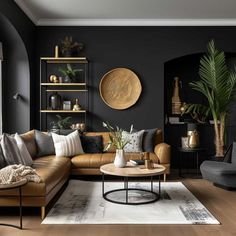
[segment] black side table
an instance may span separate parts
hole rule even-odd
[[[182,157],[184,153],[192,153],[196,158],[196,163],[197,177],[199,174],[199,153],[204,152],[205,150],[205,149],[200,147],[198,148],[184,148],[180,147],[178,148],[179,154],[179,176],[182,177],[183,177],[182,174]]]
[[[12,189],[18,188],[19,190],[19,202],[20,218],[20,224],[19,226],[17,225],[10,224],[0,223],[0,225],[4,226],[8,226],[20,229],[22,229],[22,196],[21,187],[25,185],[26,185],[27,181],[26,179],[19,181],[15,183],[9,184],[0,184],[0,191]]]

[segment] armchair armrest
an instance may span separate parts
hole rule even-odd
[[[157,156],[160,162],[160,164],[170,164],[171,148],[171,146],[165,143],[160,143],[156,145],[154,149],[154,152]]]

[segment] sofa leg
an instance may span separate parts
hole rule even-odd
[[[166,181],[166,174],[163,174],[163,179],[165,183]]]
[[[45,206],[41,207],[41,219],[43,220],[45,217]]]

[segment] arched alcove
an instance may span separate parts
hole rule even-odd
[[[30,129],[30,73],[28,56],[26,48],[22,39],[17,31],[8,19],[0,13],[0,40],[3,44],[3,48],[4,60],[2,65],[3,71],[2,77],[3,87],[3,131],[5,132],[12,133],[17,132],[21,133],[26,131]],[[18,92],[20,96],[18,100],[16,100],[12,97]]]
[[[197,53],[174,58],[164,63],[164,114],[167,121],[170,117],[177,117],[172,114],[171,107],[171,100],[173,92],[173,81],[174,77],[179,77],[181,84],[180,92],[181,102],[192,103],[196,103],[207,104],[205,97],[200,93],[190,88],[189,84],[191,81],[195,81],[199,79],[199,67],[200,59],[203,53]],[[172,167],[178,167],[178,149],[181,145],[181,137],[186,135],[187,131],[187,127],[186,122],[194,122],[194,120],[190,118],[192,116],[186,117],[176,115],[180,120],[180,123],[176,124],[171,124],[166,122],[164,127],[165,133],[165,141],[172,146]],[[206,149],[202,159],[207,158],[215,153],[214,136],[214,132],[213,125],[207,123],[198,125],[198,130],[200,133],[200,140],[201,146]],[[228,144],[235,140],[236,128],[235,115],[236,117],[236,109],[234,104],[233,104],[227,125],[228,127],[227,138]],[[226,53],[226,60],[228,67],[232,69],[232,68],[236,63],[236,53]],[[190,157],[186,162],[186,166],[194,168],[196,164],[195,159]],[[181,123],[181,122],[185,122],[185,124]]]

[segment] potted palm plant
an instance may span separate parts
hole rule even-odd
[[[230,111],[230,106],[235,97],[236,71],[236,66],[233,71],[229,70],[226,64],[225,55],[223,51],[218,51],[215,47],[214,40],[212,40],[208,43],[207,52],[201,59],[200,62],[199,74],[200,78],[198,81],[191,82],[190,85],[193,89],[199,92],[204,95],[207,101],[208,105],[198,104],[187,104],[184,109],[183,113],[187,113],[198,114],[206,116],[212,116],[214,121],[215,141],[215,157],[224,157],[225,137],[226,119]]]
[[[122,135],[122,134],[124,130],[116,126],[116,128],[114,128],[107,122],[103,122],[103,127],[107,128],[109,131],[109,141],[105,148],[105,151],[109,149],[110,147],[114,147],[116,150],[116,154],[114,162],[114,165],[119,168],[122,168],[126,166],[126,160],[124,151],[124,147],[129,143],[129,140],[125,139]],[[130,132],[131,134],[133,131],[133,125],[131,125]]]

